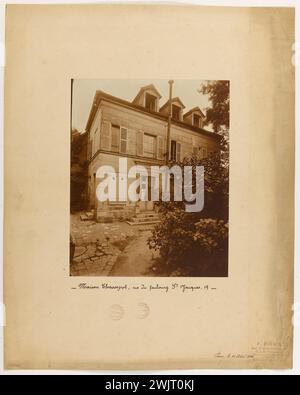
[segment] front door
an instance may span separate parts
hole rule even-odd
[[[151,200],[151,176],[143,176],[142,174],[141,178],[140,187],[141,194],[140,192],[140,198],[139,205],[140,211],[152,211],[153,209],[153,203]]]

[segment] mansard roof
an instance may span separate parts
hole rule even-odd
[[[196,106],[198,107],[195,107],[191,109],[183,115],[183,119],[184,118],[195,112],[200,112],[200,113],[203,119],[204,117],[205,119],[205,116],[201,109],[199,108],[201,107]]]
[[[171,101],[173,105],[174,102],[179,102],[179,103],[181,106],[183,110],[185,108],[185,106],[182,101],[181,101],[179,97],[175,97],[174,99],[173,97]],[[160,108],[160,112],[161,111],[166,108],[169,104],[170,100],[169,100]]]
[[[141,95],[145,92],[146,92],[150,90],[156,91],[155,92],[159,99],[162,97],[158,90],[156,88],[153,84],[150,84],[143,87],[141,87],[138,93],[134,99],[133,99],[132,103],[136,103]]]
[[[168,122],[168,116],[161,113],[153,112],[150,111],[146,108],[128,101],[111,95],[101,90],[97,90],[95,94],[87,123],[86,130],[88,131],[92,123],[100,104],[102,100],[115,104],[117,104],[123,107],[131,109],[144,114],[153,118],[159,119],[163,121]],[[172,120],[172,124],[188,129],[203,135],[209,136],[216,139],[216,140],[220,140],[220,135],[195,126],[189,124],[185,122],[176,120]]]

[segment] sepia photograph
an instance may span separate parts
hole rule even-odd
[[[192,392],[200,388],[196,379],[179,380],[159,377],[169,370],[171,375],[246,371],[250,374],[293,372],[299,367],[297,348],[300,305],[297,301],[297,245],[295,241],[295,190],[295,114],[295,66],[297,62],[295,27],[295,7],[254,6],[241,1],[237,7],[190,4],[93,4],[30,5],[11,4],[4,7],[5,35],[4,155],[3,236],[3,369],[9,374],[16,372],[69,372],[73,374],[103,374],[105,390],[185,389]],[[152,375],[151,379],[128,380],[125,373],[136,374]],[[120,380],[106,378],[120,372]]]
[[[224,277],[228,276],[228,250],[229,150],[229,119],[230,81],[160,80],[88,80],[71,80],[72,108],[71,114],[70,233],[70,276],[81,276]]]

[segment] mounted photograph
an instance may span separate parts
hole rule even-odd
[[[115,80],[75,79],[70,82],[71,100],[70,197],[70,276],[169,277],[228,277],[229,193],[229,146],[230,82],[226,80]]]

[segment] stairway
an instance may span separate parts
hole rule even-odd
[[[109,210],[124,210],[122,209],[126,208],[126,202],[109,202],[108,206],[109,208]]]
[[[128,224],[132,226],[147,225],[153,225],[159,223],[160,221],[159,217],[157,213],[150,211],[152,212],[147,212],[139,213],[129,221],[127,221]]]
[[[94,219],[94,210],[90,210],[92,211],[86,212],[80,215],[80,219],[83,221],[90,221]]]

